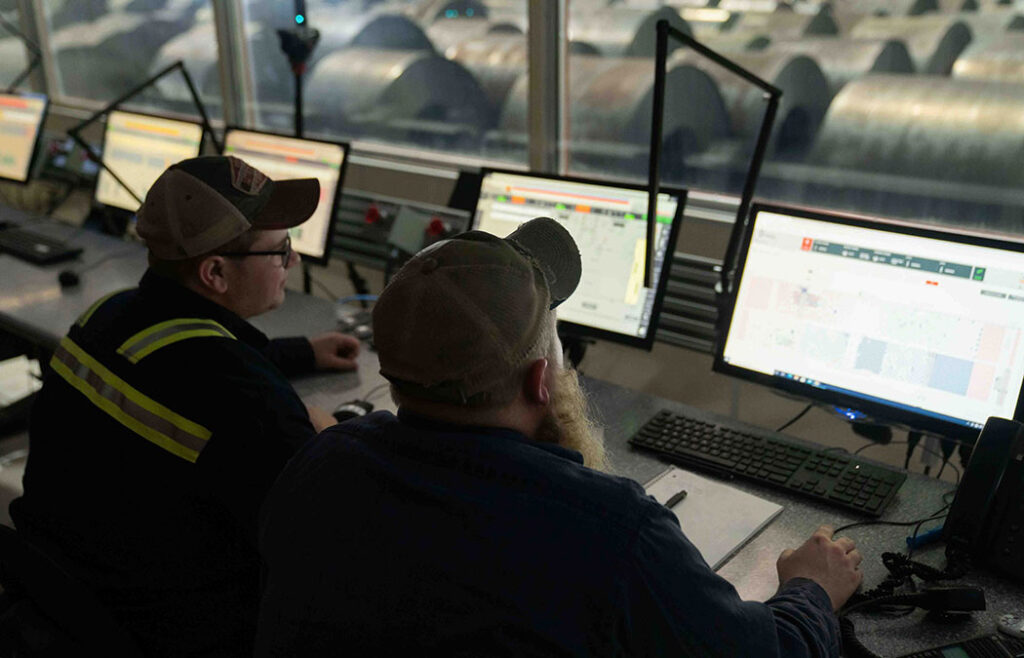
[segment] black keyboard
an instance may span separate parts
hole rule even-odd
[[[681,465],[727,477],[737,477],[764,484],[872,516],[879,516],[891,501],[906,478],[906,472],[859,460],[846,453],[831,452],[810,448],[772,432],[752,429],[726,419],[709,415],[703,418],[684,416],[664,410],[650,420],[629,440],[632,445],[654,451]]]
[[[957,643],[904,655],[899,658],[946,658],[952,656],[965,656],[969,658],[1017,658],[1024,657],[1024,641],[1006,636],[1000,635],[993,635],[980,637]]]
[[[76,247],[59,240],[20,228],[7,228],[0,230],[0,252],[9,254],[17,258],[39,265],[46,265],[72,259],[78,256],[84,250],[80,247]]]

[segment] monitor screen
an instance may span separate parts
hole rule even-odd
[[[737,293],[714,369],[801,394],[811,399],[856,408],[878,419],[954,437],[974,438],[989,416],[1015,417],[1024,371],[1024,244],[895,224],[755,204],[737,281]]]
[[[574,333],[608,339],[649,349],[652,345],[671,262],[672,250],[686,198],[685,190],[667,190],[658,197],[653,289],[643,287],[646,235],[647,191],[644,187],[486,170],[483,177],[473,226],[504,238],[525,221],[540,216],[552,217],[568,229],[579,247],[582,259],[582,278],[575,293],[557,308],[562,328]]]
[[[332,238],[333,222],[337,201],[342,187],[347,148],[345,144],[294,138],[246,130],[230,129],[225,137],[225,154],[238,156],[273,179],[318,178],[321,191],[320,202],[314,214],[304,223],[290,230],[293,248],[305,258],[323,265],[327,263]]]
[[[0,93],[0,178],[20,182],[27,182],[31,174],[33,159],[48,105],[47,97],[39,94],[21,93]]]
[[[199,124],[136,113],[114,110],[109,113],[104,134],[103,161],[131,190],[139,199],[144,200],[149,188],[170,165],[200,155],[203,132]],[[95,199],[105,206],[136,212],[142,204],[107,171],[101,168],[97,180]]]

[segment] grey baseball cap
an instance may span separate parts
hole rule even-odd
[[[242,160],[232,156],[208,156],[188,159],[169,167],[151,187],[138,213],[137,232],[155,256],[167,260],[180,260],[211,252],[252,228],[268,230],[290,228],[305,221],[315,212],[320,200],[319,180],[313,178],[275,181]]]
[[[581,276],[580,252],[568,231],[554,219],[541,217],[526,222],[505,239],[480,231],[469,231],[421,250],[401,268],[380,296],[373,310],[374,339],[383,375],[401,391],[417,397],[458,404],[488,403],[492,393],[535,352],[551,310],[574,293]]]

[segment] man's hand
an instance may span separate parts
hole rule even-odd
[[[358,339],[338,332],[329,332],[309,338],[314,352],[316,368],[322,370],[339,370],[344,371],[357,369],[356,358],[359,353],[360,345]]]
[[[318,433],[329,427],[336,425],[337,421],[332,414],[318,407],[306,404],[306,406],[310,421]]]
[[[834,532],[832,527],[823,524],[802,546],[795,550],[791,549],[785,550],[778,559],[777,566],[780,583],[784,583],[792,578],[799,577],[807,578],[819,584],[829,596],[834,610],[838,610],[856,590],[863,578],[863,574],[859,569],[862,558],[852,539],[843,536],[833,542],[832,537]]]

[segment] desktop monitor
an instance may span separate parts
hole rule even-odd
[[[41,128],[48,108],[48,100],[45,95],[28,93],[0,93],[0,179],[23,183],[28,182],[31,174],[38,143],[42,132]]]
[[[737,289],[715,357],[713,369],[825,403],[858,409],[878,420],[957,439],[974,440],[988,417],[1019,418],[1021,385],[1024,378],[1024,244],[897,223],[754,204],[737,273]]]
[[[149,189],[159,176],[170,166],[188,158],[197,157],[201,151],[203,132],[201,124],[118,110],[113,110],[108,115],[104,134],[103,163],[130,188],[131,193],[106,169],[101,168],[96,184],[95,199],[104,206],[134,213],[138,210]]]
[[[649,350],[652,346],[671,266],[672,250],[679,228],[686,195],[686,191],[667,189],[659,195],[654,250],[654,287],[643,287],[646,240],[647,189],[640,186],[492,170],[485,170],[474,215],[474,228],[505,237],[525,221],[540,216],[552,217],[568,229],[579,247],[582,259],[582,278],[575,293],[558,307],[560,330],[568,334],[606,339]]]
[[[307,260],[322,265],[327,265],[333,237],[333,220],[341,193],[348,150],[348,146],[342,143],[301,139],[268,133],[230,128],[225,136],[225,154],[239,157],[274,179],[317,178],[320,183],[321,193],[320,202],[315,212],[306,222],[290,230],[293,248]]]

